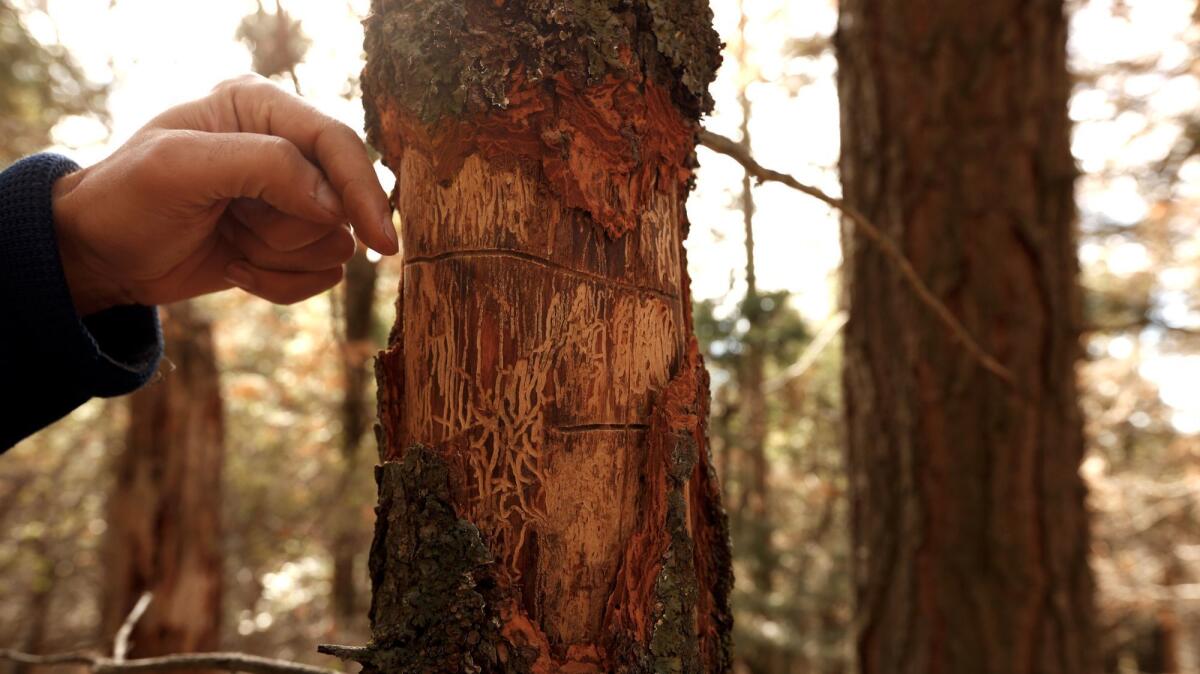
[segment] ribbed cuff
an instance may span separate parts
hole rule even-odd
[[[140,306],[119,306],[84,318],[77,315],[66,281],[56,239],[51,198],[52,185],[59,178],[80,168],[66,157],[42,153],[22,160],[0,174],[0,316],[4,317],[0,330],[0,362],[6,380],[4,393],[24,397],[27,420],[14,420],[24,436],[60,417],[92,396],[113,396],[127,393],[144,384],[156,371],[162,352],[162,334],[155,308]]]

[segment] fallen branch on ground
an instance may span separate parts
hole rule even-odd
[[[706,130],[701,130],[699,136],[700,143],[711,150],[730,157],[742,165],[746,171],[760,182],[778,182],[819,200],[839,211],[854,222],[859,231],[871,241],[895,267],[922,303],[926,305],[973,357],[987,370],[1010,385],[1016,384],[1012,373],[984,349],[952,312],[933,293],[920,277],[905,255],[891,238],[875,225],[863,214],[840,199],[830,196],[821,189],[802,183],[790,175],[763,167],[743,148],[733,140]]]
[[[136,625],[148,608],[153,598],[151,592],[145,592],[140,597],[116,634],[112,658],[85,652],[76,652],[60,654],[36,655],[9,649],[0,649],[0,659],[33,666],[55,666],[84,665],[94,674],[124,674],[190,670],[218,670],[251,674],[344,674],[336,670],[234,652],[195,653],[133,659],[125,659],[130,645],[130,638]]]
[[[119,663],[125,661],[129,646],[129,640],[134,628],[151,603],[153,596],[152,592],[146,591],[141,595],[117,632],[115,637],[113,653],[113,660]]]
[[[345,674],[336,670],[233,652],[218,652],[174,655],[158,657],[131,659],[120,661],[102,656],[82,652],[45,655],[34,655],[7,649],[0,649],[0,659],[29,665],[48,666],[84,665],[95,674],[131,674],[141,672],[179,671],[203,669],[252,674]]]

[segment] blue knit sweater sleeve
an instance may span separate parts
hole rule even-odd
[[[79,168],[70,160],[54,154],[40,154],[23,159],[0,174],[0,388],[0,452],[65,415],[94,396],[109,397],[127,393],[144,384],[156,370],[162,353],[162,335],[155,308],[140,306],[121,306],[81,318],[75,311],[65,278],[57,246],[51,206],[51,187],[58,178]]]

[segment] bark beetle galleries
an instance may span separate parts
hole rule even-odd
[[[683,246],[686,199],[699,116],[712,105],[706,90],[720,59],[710,11],[702,0],[531,0],[376,0],[366,25],[368,61],[363,80],[370,138],[398,178],[395,205],[403,220],[404,272],[392,340],[378,362],[381,459],[379,522],[371,558],[375,589],[370,672],[403,664],[411,671],[722,671],[728,668],[730,574],[727,533],[705,439],[708,384],[691,330],[690,297]],[[427,610],[396,598],[415,568],[440,574],[470,619],[451,635],[425,626]],[[408,531],[415,527],[465,554],[427,570]],[[446,508],[431,508],[426,483],[403,474],[432,466],[444,476]],[[434,665],[427,653],[471,653],[470,663]],[[437,522],[420,522],[409,515],[437,511]]]

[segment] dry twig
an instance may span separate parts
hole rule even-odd
[[[848,315],[844,311],[839,311],[827,321],[813,338],[796,362],[779,375],[765,382],[764,391],[769,395],[775,393],[789,382],[802,376],[816,363],[818,357],[840,331],[848,319]]]
[[[706,130],[701,130],[699,136],[701,144],[714,151],[732,158],[760,182],[772,181],[778,182],[819,200],[842,213],[855,223],[856,227],[889,259],[914,292],[921,303],[925,304],[972,356],[987,370],[1010,385],[1015,383],[1012,373],[984,349],[947,307],[938,299],[924,282],[895,242],[858,210],[848,205],[842,200],[831,196],[820,189],[800,182],[792,176],[763,167],[746,151],[733,140]]]
[[[234,652],[197,653],[133,659],[126,659],[131,634],[152,600],[152,594],[146,591],[140,597],[116,634],[112,658],[85,652],[39,655],[30,654],[8,649],[0,649],[0,659],[28,665],[51,666],[84,665],[94,674],[124,674],[192,670],[216,670],[254,674],[343,674],[335,670]]]
[[[118,663],[125,661],[129,645],[129,639],[136,624],[148,608],[153,596],[151,592],[147,591],[141,595],[117,632],[115,636],[113,654],[113,660]]]

